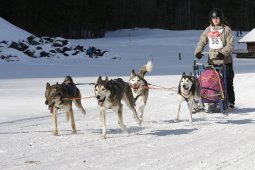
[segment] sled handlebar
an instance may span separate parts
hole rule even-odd
[[[202,52],[201,54],[205,55],[214,54],[218,54],[220,52]]]
[[[203,52],[200,54],[207,55],[210,53],[208,52]]]

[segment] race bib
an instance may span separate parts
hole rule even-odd
[[[224,31],[222,30],[224,29],[216,30],[215,31],[211,29],[212,30],[208,33],[209,47],[212,49],[219,49],[223,48],[223,44],[220,38],[220,34]]]

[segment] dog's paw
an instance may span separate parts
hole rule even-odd
[[[143,122],[143,115],[140,115],[138,116],[141,121]]]
[[[77,134],[77,131],[75,130],[71,132],[73,133],[71,134]]]
[[[55,136],[59,136],[58,131],[54,131],[53,134]]]
[[[139,121],[143,122],[143,117],[142,117],[138,119],[141,120]]]
[[[177,123],[179,122],[179,119],[174,119],[174,122]]]
[[[102,139],[106,139],[106,137],[107,139],[106,134],[102,134],[101,137]]]
[[[86,110],[85,109],[81,109],[82,114],[85,115],[86,115]]]
[[[136,121],[139,126],[141,126],[142,122],[143,121],[139,119],[137,120]]]
[[[130,135],[127,131],[127,134],[125,131],[124,135],[125,137],[129,137]]]

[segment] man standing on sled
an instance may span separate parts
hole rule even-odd
[[[209,44],[208,64],[213,65],[221,65],[225,64],[226,66],[227,88],[229,100],[229,106],[230,108],[234,108],[235,102],[235,94],[233,84],[234,73],[233,68],[233,61],[231,53],[232,53],[234,47],[234,43],[232,31],[224,19],[224,16],[222,10],[218,8],[214,8],[210,13],[209,16],[210,24],[204,31],[201,35],[199,41],[195,50],[195,55],[197,59],[201,59],[203,56],[202,52],[203,52],[204,47],[208,44]]]

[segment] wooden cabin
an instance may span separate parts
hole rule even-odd
[[[247,49],[240,50],[236,50],[232,53],[236,54],[237,58],[255,58],[255,28],[252,30],[239,40],[238,43],[246,43],[247,45]]]

